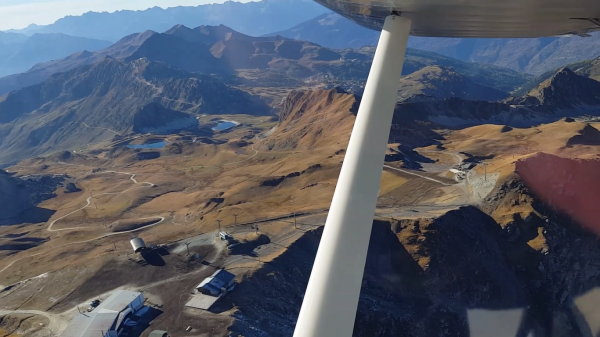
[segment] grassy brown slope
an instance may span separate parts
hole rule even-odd
[[[328,90],[322,90],[303,92],[295,91],[291,92],[283,103],[280,115],[281,121],[272,134],[261,143],[261,149],[278,150],[310,150],[322,147],[334,147],[339,144],[339,149],[345,149],[355,118],[358,106],[358,100],[356,96],[349,94],[338,88]]]

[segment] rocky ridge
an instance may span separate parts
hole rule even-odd
[[[535,335],[540,336],[559,335],[590,336],[594,325],[581,303],[582,299],[594,300],[593,291],[600,276],[598,240],[594,234],[584,231],[572,220],[541,202],[517,174],[503,180],[487,199],[483,208],[462,207],[438,217],[404,220],[378,219],[374,221],[353,336],[468,336],[475,326],[480,332],[491,328],[470,317],[476,309],[489,310],[487,320],[504,311],[522,310],[514,319],[502,319],[505,331],[514,330],[517,336]],[[224,308],[234,304],[238,309],[234,315],[235,321],[228,331],[246,336],[289,336],[293,331],[322,231],[318,229],[308,232],[277,258],[245,278],[238,287],[239,291],[228,294],[224,299]],[[516,202],[528,205],[531,212],[515,214],[513,222],[501,224],[496,221],[497,209]]]
[[[67,177],[51,175],[33,176],[23,178],[15,177],[5,171],[0,169],[0,203],[2,206],[0,209],[0,225],[8,225],[19,222],[24,212],[30,210],[44,200],[49,199],[55,196],[54,192],[58,186],[62,185]]]
[[[252,37],[238,32],[226,26],[202,26],[192,29],[182,25],[177,25],[161,34],[149,31],[126,37],[110,47],[93,53],[87,52],[76,53],[66,58],[37,65],[28,72],[0,79],[0,95],[30,85],[40,83],[56,72],[70,70],[80,66],[95,63],[108,56],[128,62],[142,58],[165,63],[186,71],[218,75],[232,81],[248,79],[238,73],[241,69],[258,73],[268,80],[274,77],[283,77],[288,82],[296,81],[318,83],[343,84],[347,87],[364,85],[374,52],[373,48],[336,50],[323,47],[311,42],[290,39],[279,36],[265,37]],[[477,83],[507,91],[511,90],[527,81],[529,76],[508,69],[460,61],[429,52],[408,50],[403,74],[409,74],[428,65],[440,65],[450,67]]]
[[[399,100],[404,100],[412,98],[419,95],[431,97],[435,99],[443,99],[453,97],[461,98],[466,100],[495,101],[507,98],[509,94],[500,90],[476,83],[463,75],[450,68],[441,66],[428,66],[400,79]]]
[[[518,105],[545,105],[563,109],[567,108],[571,108],[578,105],[583,106],[587,105],[590,106],[600,105],[600,82],[577,74],[568,68],[562,68],[550,78],[539,84],[539,86],[528,93],[523,97],[507,100],[508,103]]]
[[[568,69],[564,68],[524,96],[518,97],[511,97],[501,102],[471,101],[454,97],[441,100],[414,100],[401,103],[398,108],[405,114],[421,119],[425,118],[430,121],[448,127],[463,127],[484,124],[497,124],[515,127],[527,127],[538,124],[553,122],[565,117],[576,117],[584,115],[600,115],[600,82],[578,75]]]
[[[52,151],[68,149],[95,141],[112,139],[116,135],[123,135],[134,131],[143,132],[155,131],[165,132],[197,127],[196,114],[270,114],[270,108],[259,99],[237,89],[232,88],[206,75],[192,74],[173,68],[165,64],[142,59],[127,63],[108,57],[96,63],[53,75],[43,83],[12,92],[0,98],[0,162],[8,162]]]

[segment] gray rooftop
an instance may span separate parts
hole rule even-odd
[[[206,278],[199,284],[198,288],[202,287],[210,289],[214,292],[218,293],[224,287],[228,287],[230,282],[231,282],[235,279],[235,275],[223,269],[219,269],[214,272],[211,276]]]
[[[118,290],[114,292],[93,311],[113,311],[118,312],[122,311],[125,307],[140,295],[140,292],[135,292],[123,290]]]
[[[91,312],[77,315],[62,334],[61,337],[100,337],[107,333],[110,329],[115,329],[115,324],[120,314],[127,306],[131,302],[141,294],[141,293],[122,290],[119,290],[114,292],[96,308]]]
[[[76,316],[61,336],[64,337],[100,337],[105,335],[112,328],[119,313],[110,313],[112,312],[104,313],[92,312],[90,313],[86,313]]]

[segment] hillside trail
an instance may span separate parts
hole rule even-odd
[[[82,241],[72,242],[65,244],[57,246],[52,247],[52,249],[60,248],[72,245],[86,243],[113,236],[136,232],[155,226],[163,222],[166,219],[163,217],[157,217],[156,218],[158,221],[152,224],[142,227],[131,230],[104,234],[100,236],[90,239]],[[25,259],[37,256],[47,252],[42,251],[37,253],[25,256],[15,260],[0,270],[0,274],[6,270],[15,264],[15,263]],[[143,218],[139,220],[153,219],[151,218]],[[0,286],[0,290],[4,288],[4,286]]]
[[[154,219],[158,220],[157,222],[138,228],[131,230],[104,234],[91,239],[69,243],[53,247],[54,249],[77,244],[86,243],[112,236],[136,232],[155,226],[163,222],[165,218],[161,216],[152,216],[154,217],[141,218],[137,220],[143,220]],[[138,187],[132,187],[120,192],[110,193],[104,193],[94,196],[86,198],[86,205],[54,220],[50,223],[46,230],[50,232],[69,231],[83,229],[89,229],[89,227],[76,227],[60,229],[53,229],[52,227],[60,220],[66,217],[82,210],[90,206],[92,198],[104,195],[120,195]],[[135,178],[136,174],[114,171],[105,171],[99,173],[109,173],[130,175],[130,180],[137,185],[143,185],[139,187],[152,187],[156,185],[149,182],[138,182]],[[0,270],[0,274],[16,263],[22,260],[40,255],[44,253],[44,251],[28,255],[15,260]]]
[[[154,97],[158,97],[164,92],[164,88],[163,87],[159,87],[147,80],[141,75],[139,66],[135,61],[132,62],[136,70],[134,76],[135,80],[150,87],[155,91]],[[193,103],[165,97],[159,97],[163,99],[170,101],[188,105],[193,105]],[[201,105],[196,104],[196,107],[199,107]]]
[[[143,77],[140,72],[140,68],[138,64],[140,60],[136,60],[131,63],[135,68],[135,74],[133,77],[139,82],[148,86],[152,87],[157,93],[155,96],[159,95],[163,92],[163,88],[160,88],[143,78]]]
[[[106,130],[114,133],[118,135],[120,135],[120,132],[118,132],[114,130],[108,128],[98,127],[92,127],[88,125],[84,122],[79,122],[82,124],[86,127],[88,128],[92,128]]]
[[[86,205],[54,220],[51,222],[47,229],[48,231],[53,232],[68,230],[82,229],[86,229],[88,227],[78,227],[59,229],[53,229],[54,224],[59,221],[90,206],[92,199],[97,198],[104,195],[120,195],[137,188],[146,187],[153,187],[157,185],[149,182],[138,182],[135,178],[136,174],[124,172],[112,171],[103,171],[99,174],[108,173],[121,174],[125,175],[129,175],[132,182],[137,185],[143,185],[138,187],[132,187],[120,192],[108,193],[103,193],[88,197],[86,200]]]

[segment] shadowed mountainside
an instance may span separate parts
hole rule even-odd
[[[500,100],[509,97],[508,93],[480,84],[474,82],[468,78],[453,70],[445,67],[437,66],[428,66],[402,78],[400,82],[399,92],[401,99],[408,98],[418,95],[434,97],[440,99],[455,97],[471,100],[492,101]]]
[[[416,96],[398,104],[393,117],[390,138],[391,143],[400,142],[410,147],[437,144],[438,135],[432,130],[447,128],[456,128],[484,124],[496,124],[523,127],[556,121],[567,116],[580,116],[586,114],[600,113],[600,97],[596,97],[600,91],[600,83],[573,73],[566,69],[555,74],[553,78],[532,92],[534,96],[512,97],[503,102],[474,101],[455,97],[440,99],[424,98]],[[275,150],[310,149],[323,144],[334,143],[336,139],[344,139],[350,133],[358,108],[360,97],[346,92],[338,87],[330,90],[292,91],[282,103],[279,126],[261,144],[261,148]]]
[[[144,132],[165,132],[197,127],[198,123],[193,114],[269,114],[270,110],[262,101],[242,91],[231,88],[208,76],[190,74],[161,63],[140,59],[127,63],[108,57],[96,63],[53,75],[43,83],[12,92],[0,98],[0,161],[7,162],[53,151],[70,149],[95,141],[112,139],[116,134],[122,135],[137,130]]]
[[[564,117],[575,117],[585,115],[600,115],[600,82],[578,75],[566,68],[561,70],[527,95],[519,97],[511,97],[501,102],[471,101],[453,97],[441,100],[433,100],[417,102],[406,102],[401,104],[400,109],[406,114],[412,115],[417,119],[425,118],[436,123],[451,127],[461,127],[482,124],[496,124],[520,127],[527,127],[537,124],[554,122]]]
[[[600,57],[569,64],[560,68],[568,68],[577,74],[586,77],[596,80],[600,80]],[[524,94],[537,87],[543,82],[547,80],[553,76],[559,70],[554,69],[546,72],[531,80],[526,83],[517,91],[514,93],[520,95]]]
[[[469,61],[485,63],[538,75],[547,71],[558,68],[567,64],[596,57],[600,54],[600,32],[585,38],[576,36],[570,37],[551,37],[532,39],[481,39],[459,38],[432,38],[410,37],[408,47],[433,52],[464,61]],[[378,32],[364,28],[337,14],[329,12],[321,15],[286,30],[273,33],[268,35],[277,35],[314,42],[326,47],[343,49],[348,48],[359,48],[365,46],[375,46],[379,38]]]
[[[600,105],[600,82],[577,74],[568,68],[562,68],[550,78],[542,82],[523,97],[514,99],[507,100],[508,103],[522,105],[548,105],[560,108],[570,108],[577,105],[584,106],[593,106]]]
[[[54,191],[65,181],[64,177],[44,176],[36,176],[25,178],[12,177],[10,174],[0,169],[0,203],[2,206],[0,209],[0,225],[9,225],[21,222],[38,222],[45,221],[55,212],[50,210],[34,209],[36,205],[45,200],[55,196]]]

